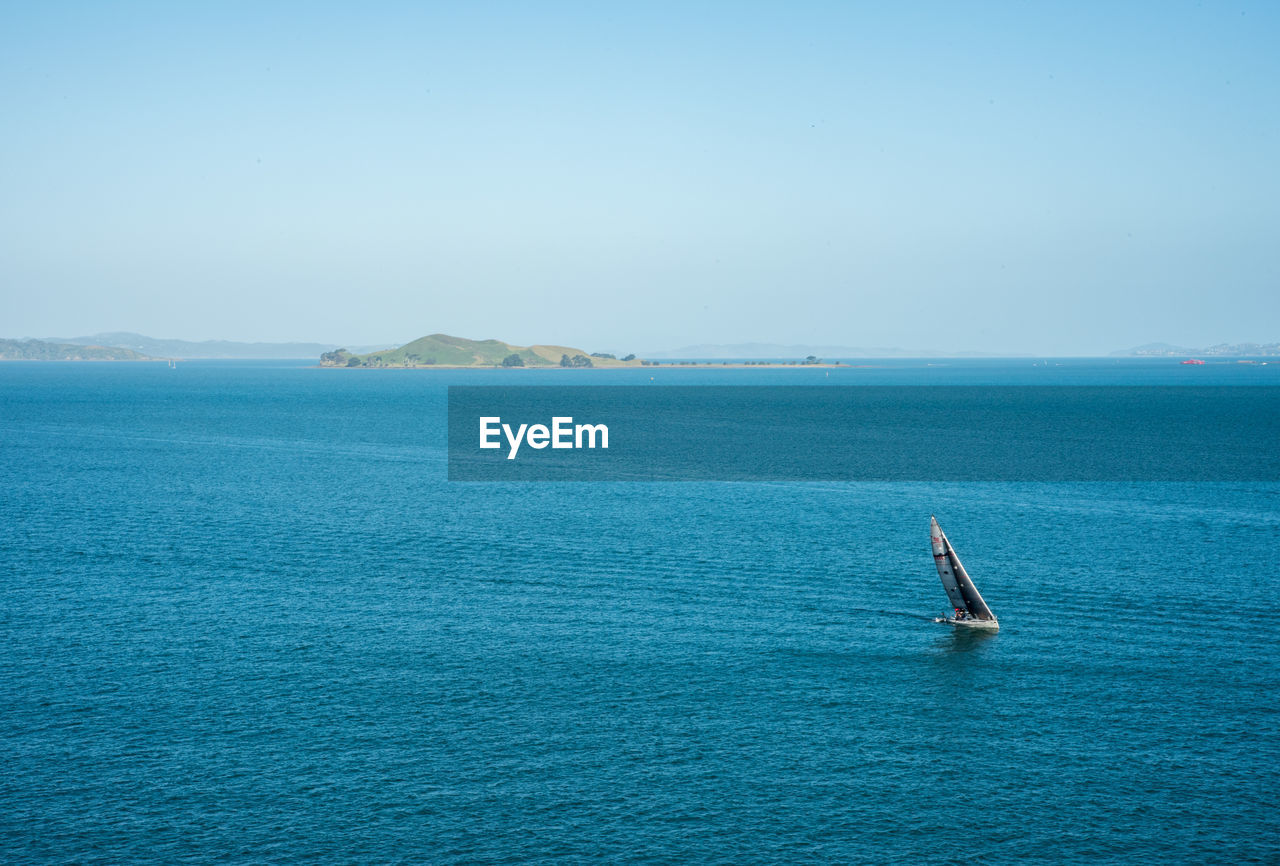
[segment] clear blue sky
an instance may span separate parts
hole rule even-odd
[[[0,336],[72,336],[119,328],[165,337],[396,343],[433,331],[617,351],[657,350],[697,342],[772,341],[1090,355],[1155,340],[1191,345],[1280,337],[1280,3],[657,3],[613,8],[613,4],[5,3],[0,20]]]

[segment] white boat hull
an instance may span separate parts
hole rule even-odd
[[[952,617],[935,617],[934,622],[950,624],[961,627],[991,630],[999,630],[999,625],[997,620],[983,620],[969,619],[959,620]]]

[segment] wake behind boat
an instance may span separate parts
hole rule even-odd
[[[985,602],[964,568],[946,536],[941,529],[935,517],[931,516],[931,538],[933,557],[943,585],[954,611],[953,616],[936,618],[934,622],[944,622],[959,626],[994,630],[999,628],[998,621]]]

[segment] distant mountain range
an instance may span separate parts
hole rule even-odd
[[[578,348],[554,345],[517,346],[497,340],[474,340],[437,333],[420,338],[397,348],[360,354],[341,349],[321,353],[320,360],[321,366],[342,367],[607,367],[639,366],[643,363],[633,355],[621,360],[608,353],[588,353]]]
[[[352,358],[376,358],[368,366],[425,366],[429,359],[442,366],[495,366],[511,355],[519,355],[525,366],[557,366],[562,356],[592,357],[594,366],[610,366],[624,363],[602,354],[591,355],[574,347],[543,345],[520,347],[496,340],[477,341],[436,333],[399,347],[367,346],[340,347],[336,344],[292,342],[281,343],[216,340],[195,341],[155,338],[131,332],[106,332],[83,337],[11,340],[0,338],[0,359],[91,360],[142,360],[146,358],[212,359],[314,359],[322,355],[343,351],[345,364]],[[749,360],[800,360],[810,356],[826,360],[876,358],[1005,357],[1001,353],[944,351],[879,347],[760,343],[700,344],[643,354],[648,359]],[[1165,343],[1152,343],[1110,353],[1114,357],[1243,356],[1280,356],[1280,343],[1224,343],[1199,349]]]
[[[22,340],[0,339],[0,360],[84,361],[136,361],[153,360],[144,355],[126,348],[28,339]]]
[[[979,358],[1022,357],[1008,353],[968,351],[963,352],[875,347],[859,347],[816,345],[790,345],[766,343],[742,343],[738,344],[697,344],[669,350],[644,353],[644,357],[652,359],[713,359],[717,360],[760,359],[802,359],[810,355],[824,360],[876,358]],[[1219,344],[1211,347],[1194,349],[1163,343],[1153,343],[1129,349],[1112,352],[1111,356],[1177,356],[1200,355],[1226,357],[1280,355],[1280,343],[1262,344],[1255,343]]]
[[[1280,343],[1262,344],[1255,343],[1219,344],[1205,348],[1187,348],[1164,343],[1150,343],[1142,346],[1110,353],[1114,356],[1186,356],[1193,355],[1237,357],[1244,356],[1273,356],[1280,355]]]
[[[49,339],[63,344],[90,345],[123,348],[155,357],[190,359],[309,359],[336,348],[338,344],[243,342],[221,340],[191,341],[175,339],[160,339],[129,332],[109,332],[83,337]],[[367,351],[383,348],[378,346],[359,346],[357,351]]]
[[[698,344],[665,351],[646,352],[644,357],[652,359],[705,359],[726,360],[749,359],[755,360],[782,359],[803,359],[809,356],[825,359],[960,357],[1000,357],[993,353],[971,352],[947,352],[911,349],[877,347],[873,348],[859,347],[815,345],[789,345],[765,343],[743,343],[739,344]]]

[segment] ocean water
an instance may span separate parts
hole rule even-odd
[[[1280,364],[1183,366],[1160,361],[873,362],[874,368],[837,370],[345,371],[285,363],[0,364],[0,638],[0,858],[8,862],[406,862],[1095,862],[1276,862],[1280,857],[1280,573],[1280,485],[1272,483],[734,483],[464,484],[445,481],[445,385],[519,382],[702,384],[1195,384],[1280,386]],[[965,633],[930,621],[946,604],[928,549],[928,516],[935,513],[1003,626],[996,635]]]

